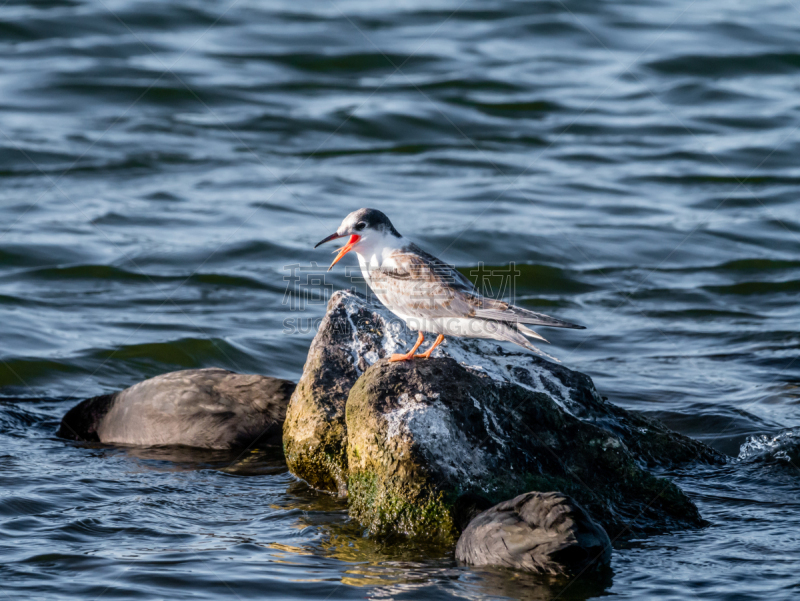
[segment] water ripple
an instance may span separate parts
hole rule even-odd
[[[369,4],[348,0],[319,4],[175,1],[11,0],[0,8],[0,412],[0,531],[0,578],[13,597],[80,598],[426,598],[677,598],[742,599],[783,598],[796,584],[797,481],[789,438],[800,417],[797,293],[800,289],[797,147],[797,10],[788,2],[634,4],[570,1]],[[626,543],[616,549],[610,581],[573,583],[568,589],[516,575],[456,566],[450,550],[364,539],[341,501],[315,493],[291,477],[275,448],[231,456],[186,449],[128,449],[66,443],[53,437],[59,417],[79,398],[112,391],[171,369],[212,365],[297,379],[327,290],[355,285],[342,267],[326,274],[317,298],[291,286],[291,267],[330,260],[312,245],[337,227],[343,214],[362,206],[380,207],[403,233],[491,291],[512,295],[520,303],[589,326],[585,332],[547,332],[560,359],[592,376],[602,394],[627,407],[643,410],[732,456],[719,471],[670,474],[694,497],[711,527]],[[511,288],[501,281],[510,268],[518,272]],[[287,317],[302,325],[285,335]]]

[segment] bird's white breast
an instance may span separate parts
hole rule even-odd
[[[375,278],[373,273],[382,267],[392,269],[397,268],[391,256],[397,249],[394,245],[377,245],[373,248],[355,250],[357,255],[362,275],[370,288],[384,305],[394,313],[407,321],[408,314],[399,299],[394,298],[375,280],[384,280],[384,277]]]

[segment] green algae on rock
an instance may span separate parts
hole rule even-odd
[[[302,376],[290,400],[287,410],[283,433],[283,446],[288,467],[293,474],[305,480],[314,488],[346,495],[347,487],[346,429],[344,419],[345,404],[349,391],[359,375],[350,353],[343,341],[350,335],[352,328],[346,310],[332,300],[329,309],[310,348]]]
[[[310,347],[303,373],[289,404],[283,434],[284,451],[290,471],[316,489],[346,496],[348,475],[347,460],[347,432],[345,422],[345,403],[352,386],[367,367],[393,350],[385,341],[393,339],[383,331],[391,314],[381,304],[368,302],[362,295],[346,291],[336,291],[328,303],[326,314]]]

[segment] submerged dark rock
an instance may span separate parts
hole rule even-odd
[[[151,378],[117,393],[87,399],[71,409],[63,418],[57,435],[74,440],[144,446],[167,445],[181,445],[213,449],[226,449],[247,446],[258,440],[273,444],[280,441],[289,398],[295,387],[293,382],[265,376],[237,374],[223,369],[210,368],[178,371]]]
[[[465,515],[457,506],[457,499],[484,497],[494,504],[530,491],[561,491],[576,499],[612,536],[703,524],[696,508],[675,485],[646,471],[647,466],[675,467],[693,462],[715,463],[723,460],[716,452],[645,417],[610,404],[599,396],[589,377],[524,351],[508,352],[491,341],[451,338],[433,352],[432,359],[392,364],[385,359],[393,353],[407,351],[417,336],[380,304],[353,292],[334,293],[326,316],[312,344],[301,381],[291,401],[284,431],[284,446],[291,471],[317,488],[349,495],[350,512],[374,534],[400,533],[453,540]],[[466,516],[475,515],[478,505],[466,509]]]
[[[588,570],[608,565],[611,557],[611,543],[605,531],[572,499],[559,493],[529,492],[494,506],[475,517],[460,536],[455,551],[456,559],[473,566],[498,566],[551,575],[571,575],[582,574]]]

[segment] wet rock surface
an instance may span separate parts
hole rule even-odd
[[[379,303],[352,292],[340,291],[331,296],[326,317],[312,345],[301,380],[289,406],[283,439],[290,470],[316,488],[349,495],[350,512],[374,534],[401,533],[454,540],[458,534],[456,502],[465,495],[476,494],[498,503],[531,491],[561,491],[575,499],[613,536],[703,524],[695,506],[674,484],[648,473],[647,467],[676,467],[695,462],[722,463],[723,457],[705,445],[669,430],[661,423],[610,404],[600,397],[589,377],[524,351],[510,352],[490,341],[452,338],[434,351],[431,359],[389,364],[387,356],[409,349],[417,335]]]
[[[176,371],[151,378],[119,392],[87,399],[71,409],[63,418],[57,435],[73,440],[142,446],[180,445],[212,449],[228,449],[245,447],[257,441],[273,444],[281,440],[282,428],[289,399],[295,387],[294,382],[258,375],[240,374],[217,368]]]
[[[611,543],[607,534],[573,499],[556,492],[543,493],[530,492],[499,504],[481,513],[471,521],[458,540],[455,552],[457,560],[473,566],[498,566],[551,575],[576,575],[609,565],[611,556]]]
[[[356,330],[345,303],[331,300],[327,313],[310,347],[302,376],[290,400],[283,432],[284,451],[290,471],[317,489],[338,493],[343,496],[347,494],[347,476],[345,406],[348,394],[360,374],[355,356],[350,350],[358,342],[353,337]]]
[[[528,491],[561,491],[577,499],[613,536],[703,524],[695,505],[673,484],[646,471],[618,437],[595,424],[584,422],[564,411],[550,396],[509,384],[500,384],[485,375],[470,371],[449,357],[392,364],[383,359],[367,370],[352,388],[346,406],[351,514],[375,534],[407,533],[412,535],[446,538],[456,533],[451,510],[460,496],[474,492],[496,504]]]

